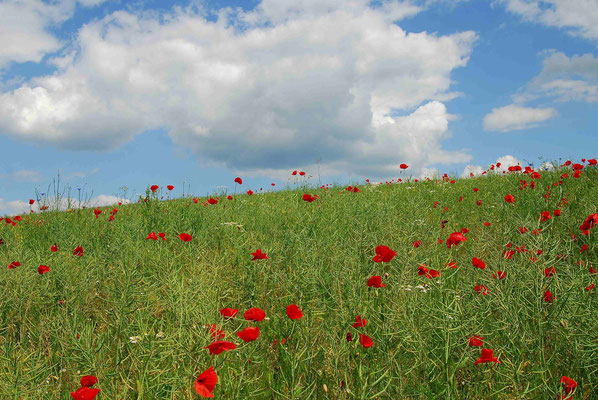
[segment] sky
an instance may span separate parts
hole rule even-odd
[[[308,184],[350,183],[447,174],[466,177],[496,163],[542,166],[543,162],[598,157],[598,0],[216,0],[212,1],[26,0],[0,0],[0,216],[29,211],[28,199],[38,199],[58,177],[71,196],[89,199],[88,205],[108,205],[124,197],[133,199],[151,185],[175,185],[169,196],[233,193],[284,188],[295,183],[290,174],[294,170],[305,170]],[[237,175],[244,178],[240,188],[233,181]],[[403,162],[410,166],[405,172],[398,167]]]

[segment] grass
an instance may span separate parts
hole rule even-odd
[[[586,168],[580,178],[562,178],[563,185],[553,186],[565,170],[543,173],[535,189],[519,189],[520,179],[531,181],[529,175],[509,174],[457,180],[454,184],[443,180],[361,187],[358,194],[334,186],[327,190],[304,187],[272,193],[236,196],[208,207],[187,198],[161,202],[156,195],[144,203],[119,206],[114,221],[108,222],[110,206],[96,218],[91,209],[35,213],[13,226],[1,222],[0,271],[0,399],[68,399],[84,374],[98,376],[99,399],[198,399],[192,384],[199,373],[213,365],[217,373],[216,399],[553,399],[564,393],[558,380],[564,375],[577,380],[576,398],[598,398],[598,292],[584,289],[598,278],[587,271],[591,265],[598,269],[596,232],[584,237],[578,228],[589,214],[597,212],[598,175],[595,168]],[[212,357],[204,347],[213,341],[206,324],[216,324],[238,348]],[[502,363],[473,365],[482,348],[468,346],[468,338],[479,334]],[[389,263],[373,263],[374,249],[384,243],[399,254]],[[450,249],[436,241],[466,227],[468,240]],[[260,326],[260,338],[245,345],[234,333],[248,326]],[[257,323],[246,322],[241,314],[253,306],[264,309],[268,319]],[[507,243],[528,248],[509,260],[501,257]],[[289,304],[298,304],[305,316],[292,322],[284,313]],[[440,278],[429,279],[416,273],[422,263],[441,272]],[[224,321],[218,310],[224,307],[239,308],[238,317]],[[539,212],[561,208],[562,215],[540,223]],[[373,275],[380,275],[386,288],[369,288],[365,282]],[[371,337],[375,345],[365,349],[359,342],[359,331]],[[145,240],[151,231],[166,233],[167,241]],[[251,253],[260,248],[270,258],[251,262]],[[482,258],[488,266],[484,270],[472,267],[472,257]],[[357,314],[367,319],[366,327],[351,328]],[[475,284],[489,287],[487,297],[473,291]],[[303,192],[320,196],[312,203],[302,201]],[[551,304],[543,301],[545,289],[557,296]],[[544,268],[555,266],[555,277],[543,277]],[[491,277],[498,269],[508,273],[503,281]],[[190,232],[193,241],[184,243],[176,235]],[[72,256],[76,245],[85,248],[83,257]],[[39,276],[38,265],[48,265],[51,271]],[[514,194],[516,204],[506,204],[504,195]],[[14,260],[23,264],[14,270],[5,267]],[[459,265],[455,270],[444,266],[452,259]],[[530,259],[538,249],[543,250],[535,262]],[[530,231],[521,235],[517,228],[526,226]],[[59,248],[55,254],[49,250],[54,242]],[[579,253],[583,243],[590,249]],[[411,244],[421,239],[419,249]],[[345,340],[350,331],[354,341]]]

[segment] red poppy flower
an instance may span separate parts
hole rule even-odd
[[[209,398],[214,398],[213,392],[217,383],[218,378],[213,366],[212,366],[200,374],[197,378],[194,383],[194,387],[197,393],[200,397]]]
[[[167,185],[167,189],[170,191],[172,191],[174,188],[174,186],[172,185]]]
[[[159,235],[158,236],[164,241],[168,240],[167,239],[165,235],[165,233],[161,232],[157,234]]]
[[[51,251],[53,252],[57,252],[58,249],[56,244],[55,244],[51,246]]]
[[[552,218],[549,211],[542,211],[540,215],[540,222],[544,222]]]
[[[303,314],[301,310],[297,305],[293,304],[292,304],[288,306],[287,305],[286,311],[287,317],[288,315],[289,319],[294,320],[299,319],[303,317]]]
[[[17,261],[15,261],[11,262],[8,266],[8,269],[13,269],[17,267],[21,266],[21,263]]]
[[[469,338],[469,346],[472,347],[479,347],[483,346],[483,339],[481,336],[477,336],[477,335]]]
[[[75,256],[83,256],[83,252],[84,252],[83,248],[80,246],[78,246],[74,249],[73,254]]]
[[[500,364],[501,363],[498,359],[497,357],[493,357],[493,350],[485,348],[484,347],[481,351],[481,355],[479,359],[475,361],[474,365],[480,364],[481,363],[485,363],[492,362]]]
[[[264,311],[258,308],[251,308],[244,313],[244,318],[249,321],[254,321],[259,322],[265,319],[266,315]]]
[[[102,213],[101,209],[97,208],[98,209],[94,209],[94,213],[96,217],[96,219],[98,219],[100,214]]]
[[[239,310],[237,309],[230,308],[226,307],[228,308],[223,308],[219,310],[220,314],[226,319],[230,318],[234,318],[238,313]]]
[[[367,282],[367,286],[377,288],[386,287],[386,285],[381,283],[381,276],[372,276]]]
[[[587,250],[588,250],[589,247],[588,244],[583,244],[585,245],[582,245],[580,252],[581,253],[582,253]]]
[[[29,202],[30,205],[33,205],[35,201],[34,199],[30,199]]]
[[[264,253],[260,250],[262,249],[257,249],[256,252],[251,253],[251,255],[254,257],[250,260],[267,259],[269,259],[268,258],[267,254]]]
[[[507,203],[515,203],[515,201],[516,201],[514,196],[510,194],[508,196],[507,194],[504,198]]]
[[[484,285],[476,285],[474,288],[474,290],[478,293],[483,295],[486,296],[490,293],[489,292],[488,288]]]
[[[303,194],[302,199],[305,201],[310,203],[317,199],[317,195],[311,196],[313,195],[307,194]]]
[[[562,376],[560,380],[560,382],[563,386],[563,390],[564,390],[566,394],[569,394],[576,389],[577,385],[577,382],[571,378],[570,378],[566,376]]]
[[[351,333],[352,332],[348,332],[346,336],[346,341],[349,342],[353,341],[353,337]]]
[[[421,241],[417,240],[419,241],[415,241],[412,243],[413,247],[417,248],[421,246]]]
[[[589,268],[589,272],[590,274],[594,274],[598,273],[598,271],[591,266]]]
[[[246,193],[251,196],[254,192],[252,190],[248,190]]]
[[[359,333],[359,339],[360,343],[364,348],[368,348],[372,346],[374,344],[372,339],[368,336]]]
[[[50,268],[48,266],[44,265],[40,265],[38,268],[38,273],[41,275],[50,271]]]
[[[559,209],[555,209],[553,212],[554,215],[556,216],[560,216],[561,214],[561,210]]]
[[[158,240],[158,238],[155,232],[150,232],[146,238],[146,240],[150,240],[148,239],[154,240]]]
[[[506,272],[500,270],[495,273],[492,274],[492,277],[499,280],[502,280],[506,278]]]
[[[300,171],[299,174],[300,176],[304,176],[305,174],[305,172],[304,171]]]
[[[482,204],[482,200],[477,200],[476,203],[476,205],[481,206]]]
[[[587,161],[589,166],[590,165],[596,165],[598,164],[598,160],[596,159],[589,159]]]
[[[209,354],[212,355],[218,355],[222,353],[222,352],[229,351],[233,349],[236,349],[237,345],[231,342],[218,340],[203,348],[209,350]]]
[[[253,341],[257,339],[259,335],[259,327],[248,327],[243,330],[235,334],[242,340],[247,343]]]
[[[403,163],[399,165],[400,169],[407,169],[408,167],[408,165]]]
[[[356,316],[356,321],[352,326],[353,328],[364,327],[366,326],[367,322],[367,320],[359,315]]]
[[[243,182],[242,179],[240,177],[236,177],[234,180],[234,182],[238,183],[240,186]]]
[[[372,260],[377,263],[384,262],[390,262],[397,254],[395,251],[391,250],[388,246],[382,245],[375,247],[375,251],[376,255]]]
[[[556,273],[555,268],[556,267],[549,267],[544,270],[544,276],[547,277],[551,277]]]
[[[481,269],[485,269],[486,265],[482,260],[475,257],[474,258],[473,256],[472,261],[473,266]]]
[[[294,170],[292,173],[292,175],[297,175],[297,170]]]
[[[218,202],[219,201],[213,198],[210,198],[206,201],[211,205],[216,205]]]
[[[587,286],[585,290],[588,291],[590,291],[594,289],[595,287],[595,286],[592,282],[591,284]]]
[[[223,339],[226,335],[226,334],[223,330],[219,329],[217,325],[215,324],[209,324],[205,327],[208,328],[212,337],[216,340]]]
[[[543,298],[544,302],[551,303],[554,299],[555,298],[550,290],[546,290],[543,296]]]
[[[100,389],[84,387],[82,387],[73,392],[71,392],[71,395],[74,400],[94,400],[97,395],[100,391]]]
[[[461,242],[463,242],[467,240],[467,239],[463,234],[462,232],[453,232],[449,237],[446,242],[448,248],[450,249],[452,245],[457,245]]]
[[[97,383],[98,383],[98,378],[92,375],[88,375],[84,376],[80,379],[80,383],[82,387],[91,387]]]
[[[491,225],[491,223],[489,222],[484,222],[483,225],[487,227],[490,227]]]
[[[185,242],[190,242],[192,239],[192,235],[191,235],[187,233],[182,233],[178,235],[179,239]]]

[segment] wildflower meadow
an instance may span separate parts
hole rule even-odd
[[[409,166],[403,163],[401,177],[387,182],[357,182],[350,186],[314,185],[306,173],[294,171],[293,182],[285,191],[263,191],[245,186],[241,177],[234,180],[235,191],[205,197],[181,196],[176,186],[149,182],[147,192],[137,203],[59,211],[33,198],[30,202],[32,212],[0,219],[0,399],[10,399],[352,399],[598,399],[598,241],[598,169],[595,158],[556,165],[549,171],[511,165],[504,173],[493,165],[474,178],[410,179]]]

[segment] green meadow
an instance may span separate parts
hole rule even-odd
[[[237,186],[237,193],[218,193],[218,204],[204,205],[208,197],[159,200],[168,191],[163,187],[139,203],[102,207],[97,219],[92,208],[26,214],[14,225],[0,221],[0,362],[0,399],[70,399],[83,375],[97,376],[98,399],[200,399],[193,386],[198,375],[213,365],[219,379],[212,394],[218,399],[555,399],[566,393],[560,377],[571,377],[577,384],[571,399],[598,399],[598,289],[589,288],[598,278],[590,269],[598,269],[598,226],[586,235],[578,228],[590,214],[598,212],[598,169],[587,166],[577,179],[567,167],[544,173],[537,180],[524,173],[494,174],[469,179],[413,181],[404,176],[401,184],[358,184],[359,193],[339,186],[316,188],[305,178],[278,192],[245,194],[246,185]],[[223,340],[235,343],[237,348],[212,356],[206,347],[215,340],[207,326],[214,324],[225,333]],[[398,253],[390,262],[374,262],[375,248],[383,244]],[[250,325],[261,328],[256,341],[245,343],[235,334]],[[261,322],[245,321],[243,313],[254,306],[265,311],[267,317]],[[446,239],[465,228],[467,240],[447,248]],[[499,362],[476,363],[483,348],[491,349]],[[303,318],[291,320],[285,312],[290,303],[302,309]],[[228,307],[240,310],[234,318],[225,319],[218,310]],[[379,275],[385,287],[368,287],[370,277]],[[440,275],[433,277],[417,274],[423,264]],[[151,232],[164,232],[166,240],[145,239]],[[470,337],[482,336],[484,346],[470,346]],[[374,344],[367,348],[360,343],[360,334],[368,336]],[[367,320],[365,326],[353,328],[357,315]],[[472,265],[473,256],[484,261],[485,270]],[[305,193],[318,196],[312,203],[302,200]],[[251,260],[257,249],[269,258]],[[184,243],[177,235],[189,233],[193,240]],[[549,210],[551,218],[541,222],[540,213]],[[77,246],[83,247],[83,256],[72,255]],[[39,265],[49,266],[49,272],[38,274]],[[515,196],[515,203],[504,202],[507,194]],[[552,277],[543,273],[554,266]],[[503,252],[514,251],[510,260]],[[483,284],[485,293],[474,290]],[[14,261],[22,265],[6,268]]]

